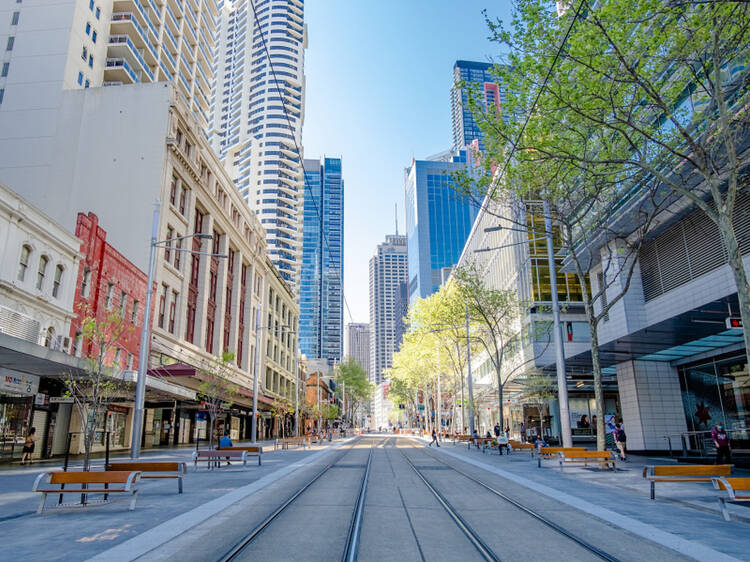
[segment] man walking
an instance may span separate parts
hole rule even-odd
[[[715,464],[722,464],[722,461],[727,464],[731,464],[731,452],[728,434],[721,423],[715,425],[711,433],[713,441],[716,447],[716,459]]]
[[[614,435],[615,443],[619,452],[620,459],[627,462],[626,453],[626,441],[627,437],[621,423],[617,423],[615,428]]]
[[[494,427],[494,433],[496,438],[500,436],[501,432],[501,428],[499,424],[500,423],[496,423]]]

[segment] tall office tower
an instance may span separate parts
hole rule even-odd
[[[0,111],[13,112],[13,120],[27,129],[25,136],[50,135],[49,128],[54,127],[44,113],[60,105],[62,90],[140,83],[171,81],[204,130],[208,129],[215,43],[215,22],[218,11],[216,0],[189,0],[164,2],[153,0],[61,0],[57,2],[0,0],[0,13],[11,25],[0,25],[0,43],[5,47],[0,78]],[[34,129],[41,116],[43,122],[40,129]],[[12,137],[0,132],[0,139]]]
[[[370,338],[370,381],[378,385],[384,381],[383,370],[392,367],[392,357],[395,350],[396,328],[396,298],[400,283],[408,281],[407,254],[407,237],[400,235],[387,235],[384,243],[378,245],[375,254],[369,261]]]
[[[347,335],[346,356],[351,357],[363,368],[366,373],[369,373],[370,359],[370,325],[367,323],[351,323],[347,325]]]
[[[479,149],[484,151],[484,138],[469,108],[470,84],[486,111],[493,107],[498,110],[506,95],[500,89],[492,72],[493,65],[488,63],[458,60],[453,67],[454,82],[451,91],[451,99],[453,138],[453,151],[456,152],[471,144],[474,139],[478,141]],[[465,83],[465,87],[456,87],[461,82]]]
[[[319,160],[304,159],[305,180],[307,184],[304,201],[303,242],[300,294],[300,349],[310,359],[325,359],[330,367],[342,358],[343,344],[343,265],[344,185],[341,159],[324,157]]]
[[[407,235],[408,239],[409,297],[410,304],[419,298],[427,297],[438,289],[442,283],[441,269],[457,264],[478,212],[478,207],[456,190],[451,174],[471,166],[467,161],[467,150],[462,150],[448,161],[444,159],[413,160],[411,165],[405,169],[405,194]]]
[[[217,81],[213,99],[211,143],[227,169],[242,197],[259,216],[266,231],[269,255],[284,279],[296,293],[298,289],[302,250],[302,210],[304,198],[303,165],[301,158],[305,87],[304,68],[304,53],[307,43],[303,0],[226,0],[220,10],[216,66]]]

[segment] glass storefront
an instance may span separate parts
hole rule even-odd
[[[718,357],[704,363],[684,366],[679,369],[681,390],[688,431],[694,432],[711,430],[715,423],[722,423],[730,434],[732,441],[747,441],[750,437],[750,375],[748,371],[746,355],[740,355]]]

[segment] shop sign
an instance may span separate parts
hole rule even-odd
[[[107,409],[112,412],[123,413],[121,414],[126,414],[129,412],[129,408],[117,405],[108,405]]]
[[[7,375],[0,376],[0,392],[7,392],[18,393],[28,395],[35,395],[38,391],[40,377],[27,374],[9,374]]]
[[[61,397],[50,397],[49,402],[51,404],[70,404],[74,403],[74,401],[73,397],[59,396]]]
[[[43,406],[45,405],[49,402],[46,400],[48,395],[44,393],[38,393],[36,394],[35,395],[35,399],[34,404],[37,406]]]

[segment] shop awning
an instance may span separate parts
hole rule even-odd
[[[159,394],[166,394],[168,398],[173,399],[175,398],[183,400],[197,400],[195,391],[165,380],[163,378],[147,374],[146,383],[146,391],[154,391]],[[120,378],[125,381],[136,384],[138,379],[138,371],[122,371]]]
[[[0,332],[0,365],[9,370],[38,376],[53,377],[75,376],[85,374],[85,364],[77,357],[23,340]]]

